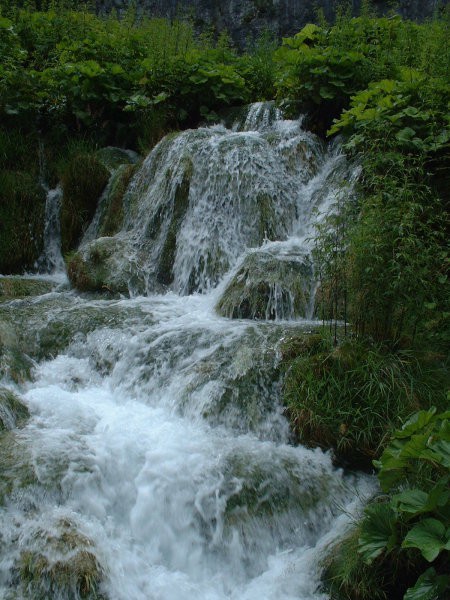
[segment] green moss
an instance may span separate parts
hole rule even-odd
[[[56,287],[53,282],[41,280],[22,278],[14,277],[16,278],[0,278],[0,302],[18,298],[23,298],[29,296],[38,296],[49,292]]]
[[[0,272],[7,274],[22,272],[32,267],[42,251],[43,245],[44,215],[45,211],[45,192],[33,176],[25,172],[8,170],[2,170],[0,174]]]
[[[136,170],[136,165],[121,165],[118,169],[111,183],[111,188],[107,202],[106,211],[99,232],[99,237],[112,236],[120,230],[123,222],[124,214],[123,199],[128,186],[132,177]]]
[[[0,387],[0,431],[9,430],[22,425],[29,417],[29,413],[28,409],[17,396],[8,389]]]
[[[63,197],[61,211],[61,227],[62,249],[63,253],[73,250],[77,245],[84,231],[94,215],[99,198],[109,179],[109,172],[93,153],[75,155],[67,165],[62,177]]]
[[[172,216],[160,258],[158,267],[157,278],[158,282],[168,286],[173,280],[173,268],[176,252],[176,241],[181,222],[185,216],[189,203],[189,193],[193,167],[192,162],[188,159],[186,163],[185,169],[182,180],[176,188],[175,192]]]

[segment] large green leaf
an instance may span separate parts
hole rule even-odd
[[[401,430],[395,432],[395,438],[404,438],[409,437],[413,434],[422,429],[432,420],[436,412],[436,408],[432,407],[427,411],[420,411],[414,414],[403,426]]]
[[[447,575],[438,576],[433,568],[430,568],[420,576],[413,588],[409,588],[404,596],[404,600],[444,600],[446,592],[449,592],[450,582],[450,577]]]
[[[414,514],[418,514],[427,510],[429,495],[424,491],[417,489],[410,489],[394,496],[393,501],[399,511]]]
[[[366,508],[365,517],[362,523],[358,551],[362,556],[366,563],[370,563],[384,551],[388,552],[394,548],[397,542],[396,521],[396,515],[390,504],[374,504]]]
[[[398,511],[411,514],[411,516],[434,511],[447,505],[449,501],[450,495],[449,483],[450,477],[447,476],[440,479],[436,485],[428,493],[418,489],[408,489],[392,497],[393,504]]]
[[[442,549],[450,549],[450,528],[446,530],[445,524],[436,519],[430,518],[422,520],[418,523],[409,531],[402,544],[402,548],[418,548],[421,552],[424,558],[429,562],[433,562],[437,557]]]

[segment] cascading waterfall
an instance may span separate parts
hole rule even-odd
[[[289,428],[280,403],[280,345],[282,338],[310,329],[313,322],[296,317],[297,295],[311,305],[312,268],[308,262],[313,223],[332,204],[347,168],[337,149],[327,150],[297,122],[282,121],[271,105],[253,105],[242,127],[228,130],[221,126],[186,132],[164,139],[145,161],[126,193],[124,225],[114,238],[127,255],[116,257],[116,268],[126,270],[131,262],[145,282],[147,296],[107,298],[82,296],[68,290],[0,304],[0,335],[8,332],[12,353],[2,356],[3,389],[15,392],[30,410],[30,418],[20,430],[9,418],[8,431],[0,432],[0,537],[0,597],[7,599],[104,598],[110,600],[325,600],[320,588],[321,559],[374,486],[370,478],[334,468],[329,453],[290,445]],[[226,291],[234,281],[257,281],[262,270],[270,293],[260,307],[243,298],[241,289],[226,305]],[[85,258],[95,241],[91,233],[100,230],[99,218],[79,251]],[[281,272],[293,282],[277,288],[276,274]],[[299,272],[306,279],[299,292],[293,283]],[[29,373],[33,375],[12,378],[11,372]]]

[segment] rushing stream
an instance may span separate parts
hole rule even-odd
[[[8,599],[61,600],[81,597],[131,600],[319,600],[327,597],[320,589],[321,560],[374,485],[368,477],[334,468],[329,453],[291,445],[288,423],[281,405],[280,347],[284,338],[313,328],[314,273],[309,256],[313,224],[329,210],[350,174],[337,148],[326,149],[297,122],[283,120],[270,105],[254,105],[239,124],[199,129],[164,139],[147,158],[130,183],[123,226],[113,237],[100,239],[114,244],[107,263],[116,269],[108,281],[126,281],[129,292],[107,297],[77,293],[58,281],[48,293],[0,303],[0,334],[8,342],[2,356],[3,386],[20,396],[31,413],[26,425],[1,434],[0,597]],[[263,292],[262,306],[249,298],[223,300],[236,280]],[[96,214],[79,251],[87,257],[101,229],[101,215]],[[93,581],[71,579],[70,569],[94,572]],[[278,267],[287,281],[282,285],[272,276]],[[306,281],[296,288],[292,281],[301,273]],[[48,271],[59,263],[41,259]],[[266,287],[261,285],[261,271],[266,274]],[[184,191],[182,211],[176,204]],[[21,368],[25,376],[12,377]]]

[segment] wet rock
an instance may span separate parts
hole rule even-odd
[[[112,172],[122,165],[130,165],[135,164],[139,161],[140,157],[137,153],[131,150],[124,149],[110,146],[99,149],[96,153],[98,160],[111,172]]]
[[[18,397],[12,392],[6,388],[0,387],[0,431],[9,430],[20,426],[28,419],[29,415],[28,409]]]
[[[28,487],[37,485],[38,481],[29,449],[23,437],[16,431],[0,431],[0,505],[4,504],[5,500],[18,490],[22,490]]]
[[[29,296],[36,296],[48,293],[53,290],[58,285],[53,282],[43,280],[15,277],[6,277],[4,278],[0,278],[0,302],[18,298],[23,298]]]
[[[216,307],[217,312],[223,316],[231,318],[263,319],[267,320],[280,319],[290,319],[300,317],[310,317],[313,286],[314,284],[312,263],[307,253],[299,249],[287,249],[283,244],[272,244],[261,250],[253,252],[246,257],[226,288]]]
[[[127,261],[127,242],[117,237],[103,237],[92,241],[84,246],[68,260],[67,269],[69,280],[74,287],[81,291],[92,291],[128,294],[130,290],[142,293],[145,287],[143,279],[140,275],[135,261],[131,260]]]

